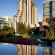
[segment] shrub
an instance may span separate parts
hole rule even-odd
[[[13,29],[15,28],[11,27],[4,25],[4,26],[0,31],[0,36],[3,36],[14,35],[15,30]]]
[[[3,31],[7,31],[11,28],[8,26],[4,25],[2,29]]]

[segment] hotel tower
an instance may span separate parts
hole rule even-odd
[[[23,23],[24,24],[25,23],[27,27],[28,23],[31,28],[35,27],[39,27],[37,16],[37,4],[32,0],[19,0],[18,2],[17,13],[14,17],[15,21],[17,21],[17,23]]]

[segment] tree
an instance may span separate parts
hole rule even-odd
[[[15,30],[14,29],[12,26],[8,31],[9,33],[9,35],[14,35]]]
[[[35,27],[37,28],[34,30],[34,34],[39,34],[39,27]]]
[[[28,32],[31,32],[31,27],[30,29],[29,23],[26,29],[28,34]]]
[[[7,31],[11,28],[8,26],[4,25],[2,29],[3,31]]]
[[[22,34],[27,34],[31,29],[28,25],[26,28],[26,25],[22,23],[18,23],[18,26],[17,33]]]
[[[49,27],[45,25],[45,26],[42,27],[45,29],[49,29]]]
[[[50,40],[54,40],[55,38],[55,18],[51,18],[49,21],[49,27],[48,25],[49,29],[44,30],[46,31],[46,38]]]
[[[22,23],[18,23],[18,26],[17,33],[21,34],[25,34],[26,32],[26,26]]]

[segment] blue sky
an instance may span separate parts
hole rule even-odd
[[[0,0],[0,17],[9,16],[13,17],[16,13],[17,11],[17,6],[18,0]],[[43,13],[43,1],[45,0],[33,0],[37,3],[38,13],[38,17],[39,21],[42,21]]]

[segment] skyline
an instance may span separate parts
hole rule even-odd
[[[16,15],[17,10],[17,6],[18,0],[7,0],[3,1],[5,0],[0,0],[0,17],[1,17],[7,16],[14,17],[15,13]],[[37,7],[38,11],[37,9],[38,13],[38,17],[39,21],[42,21],[43,13],[43,1],[45,0],[33,0],[37,3]]]

